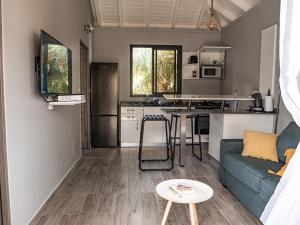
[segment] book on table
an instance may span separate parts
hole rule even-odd
[[[179,183],[175,184],[171,184],[169,187],[171,190],[177,194],[182,195],[189,194],[193,194],[197,193],[195,191],[190,185],[182,183]]]

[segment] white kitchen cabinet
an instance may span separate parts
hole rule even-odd
[[[134,147],[138,146],[140,135],[141,114],[141,111],[140,107],[121,107],[121,147]]]
[[[140,115],[142,110],[142,108],[140,107],[121,107],[121,115],[130,114],[136,114]]]
[[[121,147],[135,147],[139,146],[141,126],[142,119],[144,115],[164,115],[164,113],[160,107],[121,107]],[[166,141],[165,136],[165,127],[163,122],[159,121],[149,121],[145,123],[143,145],[146,146],[159,146],[164,145]]]
[[[265,132],[272,133],[274,129],[275,114],[211,114],[210,117],[209,143],[209,154],[218,161],[220,157],[220,141],[223,139],[243,139],[243,130],[249,130]]]
[[[121,107],[121,147],[135,147],[139,146],[141,122],[144,115],[163,115],[171,121],[171,114],[167,114],[163,109],[167,109],[167,107]],[[164,122],[158,121],[150,121],[145,123],[144,131],[144,135],[143,146],[164,146],[166,143],[165,126]],[[189,118],[187,121],[187,133],[186,137],[191,137],[191,123]],[[208,142],[208,135],[201,135],[201,142]],[[177,137],[180,137],[180,119],[178,119],[177,130]],[[194,135],[194,140],[197,144],[199,141],[198,135]],[[174,119],[172,130],[172,135],[174,135],[175,123]],[[191,143],[191,139],[187,139],[186,142]],[[176,142],[179,143],[179,138]]]
[[[133,121],[127,120],[129,121],[122,121],[121,128],[121,139],[122,147],[134,147],[138,145],[140,136],[140,121],[136,121],[132,120]]]

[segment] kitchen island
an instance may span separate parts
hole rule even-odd
[[[191,110],[206,115],[209,125],[209,137],[206,133],[201,135],[201,142],[209,142],[209,154],[218,161],[219,155],[219,143],[222,138],[241,138],[243,129],[260,130],[272,133],[274,125],[275,113],[256,113],[247,111],[242,109],[234,110],[228,109],[223,111],[219,109],[196,109],[202,106],[199,102],[193,100],[191,104]],[[125,101],[121,102],[120,106],[121,116],[121,147],[137,147],[139,143],[140,128],[142,116],[149,114],[163,115],[170,119],[172,112],[187,113],[187,104],[181,100],[171,100],[164,102],[148,102],[138,101],[140,102]],[[165,136],[163,126],[159,123],[154,123],[146,125],[145,132],[144,145],[151,147],[165,145]],[[191,143],[191,139],[185,138],[191,136],[191,123],[186,123],[185,135],[180,136],[184,139],[184,146]],[[194,132],[195,143],[199,142],[198,135]],[[178,127],[177,134],[181,134],[181,127]],[[236,97],[232,98],[226,95],[226,99],[231,99],[236,100]],[[249,97],[243,97],[244,101],[251,100]],[[184,148],[182,145],[183,151],[183,156],[185,155]],[[181,165],[184,165],[184,161],[181,161]]]

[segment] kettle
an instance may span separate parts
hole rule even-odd
[[[254,91],[251,95],[252,98],[254,98],[253,107],[251,107],[251,111],[258,112],[262,112],[263,110],[263,105],[261,93],[257,91]]]

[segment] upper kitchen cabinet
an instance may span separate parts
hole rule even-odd
[[[232,47],[226,46],[204,46],[198,50],[199,56],[199,78],[202,79],[224,79],[225,75],[226,55],[226,51]]]
[[[226,51],[232,47],[226,46],[204,46],[194,52],[183,52],[182,63],[182,78],[185,79],[224,79],[225,75],[225,71]]]

